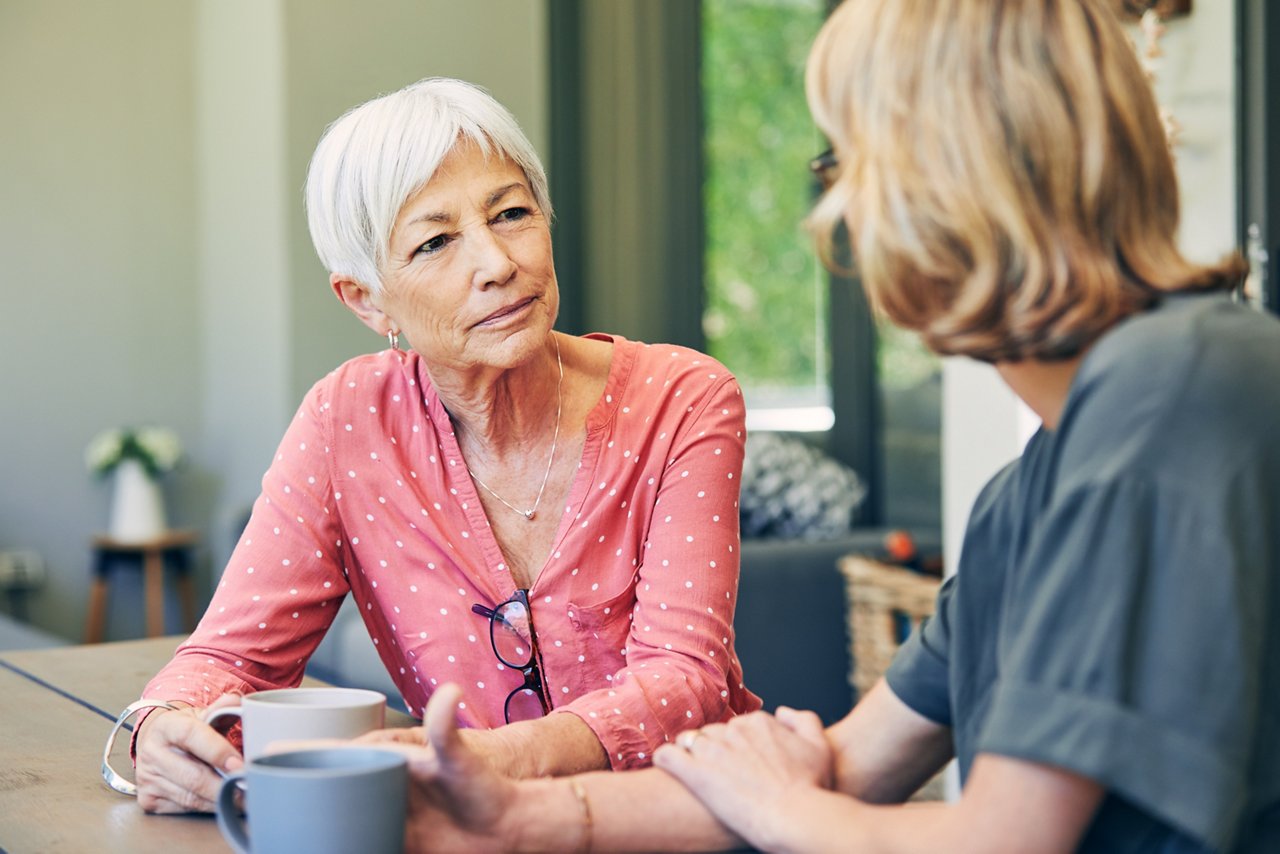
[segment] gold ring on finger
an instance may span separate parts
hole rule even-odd
[[[687,752],[691,752],[698,739],[705,736],[699,729],[682,733],[677,739],[678,745]]]

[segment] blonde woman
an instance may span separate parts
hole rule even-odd
[[[513,784],[486,771],[456,737],[445,692],[426,715],[439,762],[417,762],[411,839],[422,848],[460,844],[519,850],[689,850],[751,845],[762,850],[1280,851],[1280,394],[1280,324],[1231,301],[1239,263],[1204,266],[1187,261],[1177,250],[1178,192],[1157,109],[1132,48],[1104,0],[847,0],[827,22],[809,57],[808,90],[813,114],[834,148],[819,164],[832,182],[811,220],[821,239],[843,220],[866,289],[876,307],[938,351],[987,361],[1044,422],[1022,457],[992,479],[973,507],[957,574],[941,591],[936,615],[907,642],[888,673],[843,721],[825,731],[809,713],[753,714],[682,735],[657,753],[652,771]],[[964,788],[957,803],[896,807],[954,756]]]

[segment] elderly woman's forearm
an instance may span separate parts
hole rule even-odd
[[[604,748],[594,732],[579,718],[573,714],[553,713],[541,719],[511,724],[492,730],[464,730],[459,733],[469,748],[481,756],[490,767],[509,777],[520,779],[567,775],[609,768],[609,763]]]
[[[583,800],[579,801],[567,780],[521,782],[518,795],[505,823],[520,835],[507,840],[512,851],[585,850],[601,852],[654,851],[722,851],[740,847],[744,842],[725,828],[682,784],[663,771],[651,768],[621,773],[597,773],[575,777]],[[590,812],[590,823],[586,821],[583,803]]]

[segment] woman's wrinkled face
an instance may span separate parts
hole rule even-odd
[[[554,270],[549,224],[537,204],[522,168],[495,153],[487,160],[475,146],[463,142],[451,152],[428,183],[405,203],[393,226],[381,293],[373,299],[429,365],[458,370],[487,367],[508,368],[521,364],[544,344],[558,312],[558,289]]]

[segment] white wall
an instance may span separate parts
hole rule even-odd
[[[206,531],[215,565],[220,565],[257,482],[291,414],[290,353],[288,221],[299,214],[296,202],[287,192],[283,9],[281,3],[256,0],[206,0],[198,3],[195,65],[197,73],[196,162],[200,216],[197,266],[202,325],[206,331],[202,353],[202,417],[197,442],[204,463],[216,479],[217,506]]]
[[[1236,220],[1235,55],[1235,7],[1232,0],[1195,0],[1193,15],[1170,21],[1160,43],[1166,55],[1157,60],[1155,90],[1160,104],[1170,110],[1182,129],[1174,153],[1182,200],[1180,237],[1183,250],[1193,259],[1212,262],[1236,246],[1237,226]]]
[[[26,548],[40,553],[49,566],[49,582],[29,603],[34,622],[68,636],[79,635],[88,582],[89,537],[105,525],[107,488],[90,480],[83,463],[84,445],[103,427],[155,421],[174,427],[188,442],[199,432],[202,331],[194,262],[199,242],[194,162],[193,4],[130,0],[109,3],[8,0],[0,5],[0,234],[0,354],[0,548]],[[196,478],[181,476],[168,482],[175,516],[185,523],[209,509]]]
[[[81,459],[86,442],[103,427],[152,422],[177,429],[190,452],[187,464],[165,481],[173,523],[198,528],[205,537],[198,588],[204,591],[229,551],[234,522],[251,501],[283,427],[309,384],[350,354],[385,346],[334,301],[307,237],[301,202],[302,175],[323,126],[355,103],[429,75],[463,76],[485,86],[510,107],[545,157],[547,132],[545,0],[378,0],[32,0],[0,0],[0,257],[0,480],[0,549],[34,549],[48,562],[49,582],[29,601],[33,623],[73,639],[80,636],[88,585],[89,538],[106,523],[108,488],[89,479]],[[112,603],[110,638],[140,631],[139,591],[126,585]]]

